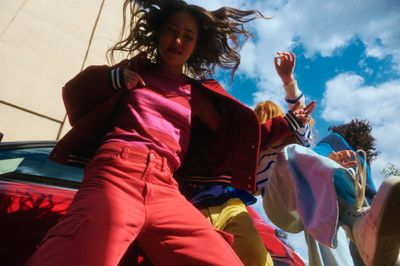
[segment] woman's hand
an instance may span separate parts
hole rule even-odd
[[[277,54],[275,58],[274,59],[274,63],[276,71],[284,84],[288,84],[294,81],[294,71],[296,60],[294,53],[290,52],[277,52]]]
[[[313,101],[306,106],[302,108],[299,108],[299,107],[301,103],[299,102],[298,102],[292,107],[291,111],[292,111],[294,115],[302,125],[304,125],[310,121],[311,115],[311,114],[314,110],[316,106],[316,102],[314,101]]]
[[[137,73],[126,68],[123,69],[125,70],[123,70],[125,86],[127,90],[131,90],[135,88],[139,85],[145,86],[145,82],[144,81]]]
[[[357,156],[355,152],[351,150],[342,150],[344,151],[332,152],[330,153],[328,157],[336,162],[342,166],[346,168],[356,166],[356,159],[355,161],[356,156]]]

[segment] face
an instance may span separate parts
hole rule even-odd
[[[164,66],[177,73],[182,73],[183,66],[188,60],[195,49],[198,35],[198,23],[188,12],[179,12],[170,16],[162,30],[160,38],[159,50],[161,58],[161,62]]]

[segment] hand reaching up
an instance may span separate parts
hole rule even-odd
[[[303,108],[299,108],[300,104],[300,102],[298,102],[293,106],[291,110],[298,121],[302,123],[302,125],[304,125],[309,122],[311,118],[311,114],[314,110],[316,106],[316,102],[314,101],[313,101],[310,103]]]
[[[296,56],[291,52],[277,52],[277,54],[274,59],[274,63],[276,71],[284,84],[288,84],[294,81],[294,71],[296,60]]]

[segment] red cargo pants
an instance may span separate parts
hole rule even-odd
[[[133,240],[137,240],[144,251],[154,265],[242,265],[239,259],[228,244],[213,228],[198,210],[194,207],[181,195],[165,158],[148,149],[114,143],[105,143],[99,150],[95,157],[86,168],[83,182],[73,201],[70,206],[66,216],[48,232],[38,249],[27,264],[42,266],[73,265],[98,266],[103,265],[116,266]]]

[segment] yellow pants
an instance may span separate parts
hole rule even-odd
[[[252,219],[248,213],[246,207],[241,200],[237,198],[234,198],[229,200],[222,205],[205,208],[200,210],[215,228],[229,233],[234,235],[233,249],[244,264],[246,266],[263,266],[265,265],[272,266],[273,262],[271,257],[264,245],[262,240],[254,226]]]

